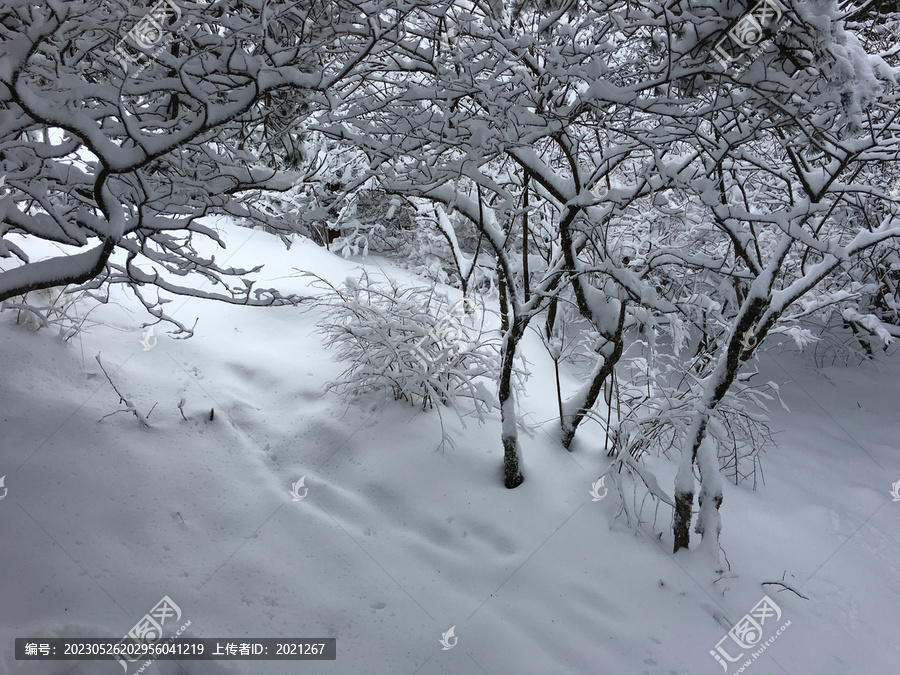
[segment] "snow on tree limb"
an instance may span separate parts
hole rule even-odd
[[[173,284],[163,275],[143,273],[136,264],[121,265],[113,251],[125,249],[134,260],[160,264],[167,273],[183,276],[192,271],[218,282],[243,272],[222,268],[196,255],[192,237],[206,237],[223,246],[220,236],[197,220],[210,215],[236,214],[283,233],[306,232],[304,224],[275,219],[255,206],[252,190],[279,184],[285,158],[269,151],[272,98],[298,91],[297,118],[301,120],[327,101],[328,91],[358,77],[359,67],[378,52],[381,40],[394,38],[397,18],[380,10],[391,3],[357,3],[353,0],[302,6],[287,0],[245,0],[241,12],[221,4],[180,3],[158,37],[159,50],[145,52],[130,29],[143,20],[148,10],[120,0],[75,0],[63,4],[39,5],[23,0],[11,0],[0,7],[0,172],[8,188],[0,200],[0,256],[15,255],[22,264],[0,271],[0,299],[53,285],[86,283],[92,279],[129,285],[136,293],[143,286],[241,304],[274,305],[299,301],[272,289],[211,294],[184,284]],[[37,239],[90,249],[31,263],[30,243]],[[6,235],[22,235],[15,243]]]
[[[57,286],[81,283],[97,276],[103,269],[114,247],[112,241],[108,241],[85,252],[66,256],[60,256],[32,263],[25,264],[0,273],[0,301],[35,290]]]

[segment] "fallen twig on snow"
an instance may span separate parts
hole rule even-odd
[[[788,590],[794,593],[803,599],[808,600],[809,598],[798,591],[791,586],[787,584],[782,581],[776,581],[774,582],[762,582],[761,584],[762,586],[769,585],[778,585],[783,587],[783,589]]]
[[[141,424],[142,426],[150,428],[146,417],[142,414],[130,400],[123,396],[114,383],[103,365],[99,353],[95,357],[103,372],[112,387],[120,399],[120,403],[124,403],[128,410],[118,410],[102,417],[100,421],[118,412],[132,412]]]

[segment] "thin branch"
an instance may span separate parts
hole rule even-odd
[[[99,352],[96,357],[96,359],[108,381],[118,396],[120,400],[119,402],[124,404],[128,410],[115,412],[132,412],[138,420],[142,426],[146,427],[150,426],[145,416],[138,411],[136,407],[132,402],[122,395],[112,380],[102,363]],[[102,420],[110,415],[107,415],[100,419]]]
[[[762,586],[769,585],[777,585],[783,587],[783,589],[788,590],[794,593],[805,600],[809,600],[809,598],[798,591],[789,585],[781,581],[777,581],[773,582],[762,582],[761,584]]]

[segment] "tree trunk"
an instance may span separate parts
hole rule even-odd
[[[517,487],[523,482],[524,478],[521,471],[521,467],[516,416],[516,405],[513,395],[512,379],[514,366],[514,361],[518,343],[524,334],[527,322],[519,317],[515,317],[504,339],[501,352],[502,366],[498,395],[500,406],[502,425],[502,431],[501,438],[504,451],[503,466],[505,486],[510,489]]]
[[[693,466],[705,437],[709,417],[732,385],[742,362],[751,357],[753,349],[743,347],[743,341],[755,322],[768,308],[770,300],[757,297],[747,301],[714,371],[710,375],[705,385],[704,401],[686,441],[676,477],[675,492],[676,505],[673,523],[674,552],[689,547],[689,533],[694,492]],[[706,454],[701,469],[701,494],[703,501],[696,531],[715,540],[717,544],[720,529],[718,511],[723,499],[717,457],[713,457],[711,462]],[[710,498],[714,501],[715,509],[710,504]]]
[[[591,375],[590,382],[583,387],[563,405],[565,411],[561,411],[562,444],[568,450],[573,440],[578,427],[595,404],[602,390],[604,382],[611,376],[623,352],[624,344],[623,335],[624,321],[626,313],[626,306],[625,302],[620,302],[620,310],[616,332],[606,344],[603,349],[611,348],[608,353],[599,355],[598,362]]]
[[[689,548],[690,540],[690,526],[692,518],[692,510],[694,494],[694,485],[693,468],[697,450],[704,436],[708,418],[708,411],[699,412],[685,441],[675,481],[675,512],[673,525],[674,553],[683,548]]]
[[[545,329],[547,340],[550,340],[553,336],[554,329],[558,306],[558,296],[553,296],[550,301],[547,312],[547,316],[545,324]]]
[[[723,500],[722,481],[718,461],[717,442],[707,434],[698,448],[697,461],[700,472],[701,486],[698,498],[699,510],[696,532],[700,534],[702,538],[699,548],[706,549],[711,557],[718,561],[718,542],[721,529],[721,521],[719,510]]]
[[[522,226],[522,260],[524,301],[527,303],[530,299],[530,278],[528,260],[528,239],[529,233],[528,220],[529,198],[529,176],[526,171],[523,182],[523,203]]]
[[[674,545],[673,553],[683,548],[689,548],[690,540],[689,531],[691,520],[691,514],[693,502],[693,491],[681,492],[676,490],[675,495],[675,508],[673,525]]]
[[[500,328],[501,332],[507,332],[510,326],[509,311],[507,295],[507,287],[504,276],[498,268],[497,280],[498,278],[498,285],[499,303],[501,324]]]

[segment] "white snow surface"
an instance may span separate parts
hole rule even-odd
[[[503,488],[499,414],[481,426],[442,415],[457,445],[441,453],[438,415],[391,400],[378,409],[349,405],[322,387],[344,369],[321,344],[315,309],[238,307],[179,297],[166,308],[189,326],[199,316],[195,338],[174,341],[157,325],[153,349],[142,348],[140,324],[150,319],[135,301],[122,297],[90,315],[104,322],[66,344],[16,324],[14,311],[0,313],[0,472],[8,492],[0,504],[0,673],[112,675],[123,671],[115,661],[14,661],[15,637],[102,637],[118,640],[164,596],[170,596],[191,623],[183,637],[248,638],[337,638],[336,661],[155,661],[143,673],[595,674],[721,674],[722,668],[709,653],[733,625],[768,593],[791,623],[744,672],[756,675],[896,674],[900,613],[900,502],[891,501],[891,485],[900,480],[898,393],[900,363],[887,357],[860,366],[815,368],[809,358],[785,347],[760,356],[761,378],[777,380],[791,412],[772,409],[779,447],[764,454],[765,485],[724,485],[721,540],[731,569],[717,581],[694,550],[671,554],[670,507],[661,505],[658,527],[638,536],[615,516],[617,494],[593,502],[590,487],[607,465],[599,426],[585,426],[568,453],[558,443],[552,364],[532,332],[523,342],[533,373],[519,411],[532,423],[544,423],[535,435],[520,434],[526,481],[514,491]],[[334,282],[379,268],[408,283],[426,284],[380,259],[343,260],[303,240],[288,251],[270,234],[219,223],[230,249],[216,258],[233,266],[267,262],[259,282],[298,293],[309,287],[292,269],[310,269]],[[101,418],[123,407],[93,358],[99,352],[116,385],[146,415],[155,404],[146,429],[128,412]],[[663,490],[671,493],[675,465],[651,460]],[[810,599],[761,583],[783,579]],[[308,493],[294,501],[290,487],[303,476]],[[443,650],[440,636],[454,626],[457,644]],[[778,628],[770,622],[763,627],[765,640]]]

